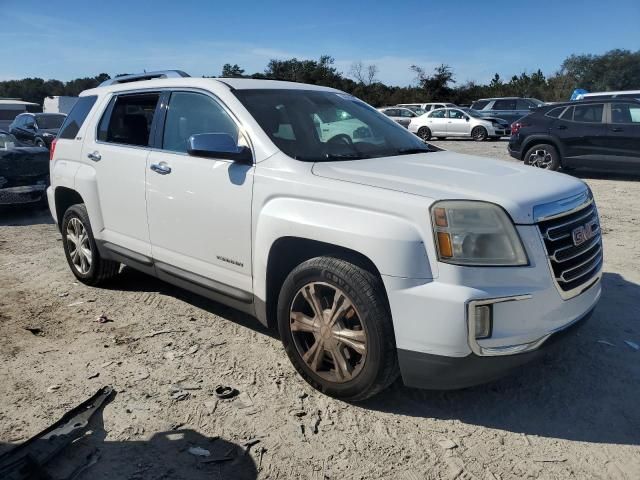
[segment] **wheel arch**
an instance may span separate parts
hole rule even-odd
[[[560,156],[560,161],[561,165],[564,157],[564,150],[562,147],[561,142],[549,135],[535,135],[526,139],[523,143],[521,149],[521,160],[524,161],[527,151],[533,146],[538,143],[544,143],[549,144],[554,146],[558,152]]]
[[[317,257],[328,256],[345,260],[370,272],[382,281],[381,274],[374,262],[368,257],[360,252],[343,246],[302,237],[291,236],[279,237],[272,245],[268,254],[266,270],[266,299],[256,309],[259,318],[263,323],[272,328],[277,325],[277,306],[279,293],[286,278],[294,268],[305,261]],[[385,293],[384,301],[388,304],[388,300]]]
[[[62,228],[62,222],[64,214],[72,205],[77,204],[84,203],[84,200],[80,194],[74,189],[62,186],[56,187],[54,196],[55,200],[55,205],[58,227],[59,229]]]

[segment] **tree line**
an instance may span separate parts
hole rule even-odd
[[[387,85],[376,79],[380,69],[374,64],[354,63],[346,74],[338,70],[333,57],[324,54],[318,60],[282,59],[271,59],[263,72],[248,73],[238,64],[225,64],[219,76],[283,80],[328,86],[348,92],[375,106],[394,105],[400,103],[443,101],[464,105],[469,104],[478,98],[508,96],[534,97],[546,101],[562,101],[568,99],[575,88],[581,88],[591,91],[602,91],[640,89],[640,51],[616,49],[600,55],[583,54],[570,56],[564,60],[558,71],[547,77],[539,69],[531,73],[523,72],[506,80],[496,73],[490,82],[482,84],[472,81],[458,84],[453,69],[444,63],[430,72],[417,65],[406,66],[415,76],[415,84],[405,87]],[[94,77],[78,78],[68,82],[30,78],[0,82],[0,98],[19,98],[41,104],[46,96],[64,95],[75,96],[85,89],[93,88],[110,77],[105,72]]]

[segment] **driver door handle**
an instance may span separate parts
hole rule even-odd
[[[150,169],[159,174],[164,175],[171,173],[172,170],[170,166],[163,162],[162,162],[158,164],[152,164],[150,165]]]
[[[96,162],[101,160],[101,156],[98,151],[94,151],[87,154],[87,157],[93,161],[95,161]]]

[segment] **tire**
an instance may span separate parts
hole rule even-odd
[[[548,144],[537,144],[530,148],[526,153],[523,159],[524,160],[524,164],[539,168],[557,171],[560,166],[560,156],[555,146]]]
[[[430,140],[431,138],[431,130],[427,127],[420,127],[417,133],[420,138],[425,142]]]
[[[314,388],[327,395],[347,401],[360,401],[375,395],[390,385],[399,375],[394,333],[383,285],[376,275],[347,261],[331,257],[317,257],[301,263],[288,275],[279,294],[278,305],[278,326],[284,348],[298,373]],[[337,313],[330,327],[332,307]],[[344,344],[339,338],[347,340]]]
[[[69,265],[76,278],[87,285],[95,286],[104,283],[112,278],[118,273],[120,266],[119,262],[102,259],[96,245],[85,204],[76,204],[67,209],[63,216],[62,225],[62,235],[64,252]],[[79,250],[77,247],[78,243],[83,246]]]
[[[486,140],[488,136],[488,132],[487,131],[484,127],[480,126],[477,126],[472,129],[471,133],[471,137],[476,141],[482,141]]]
[[[46,149],[46,144],[43,139],[38,137],[34,141],[34,146],[39,147],[45,147]]]

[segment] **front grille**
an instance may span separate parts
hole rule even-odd
[[[543,238],[550,265],[556,284],[562,292],[569,292],[578,294],[582,291],[579,287],[588,286],[601,269],[603,261],[603,253],[601,233],[596,206],[593,202],[578,210],[539,222],[538,227]],[[574,240],[574,231],[584,226],[589,226],[589,231],[592,236],[578,245]]]

